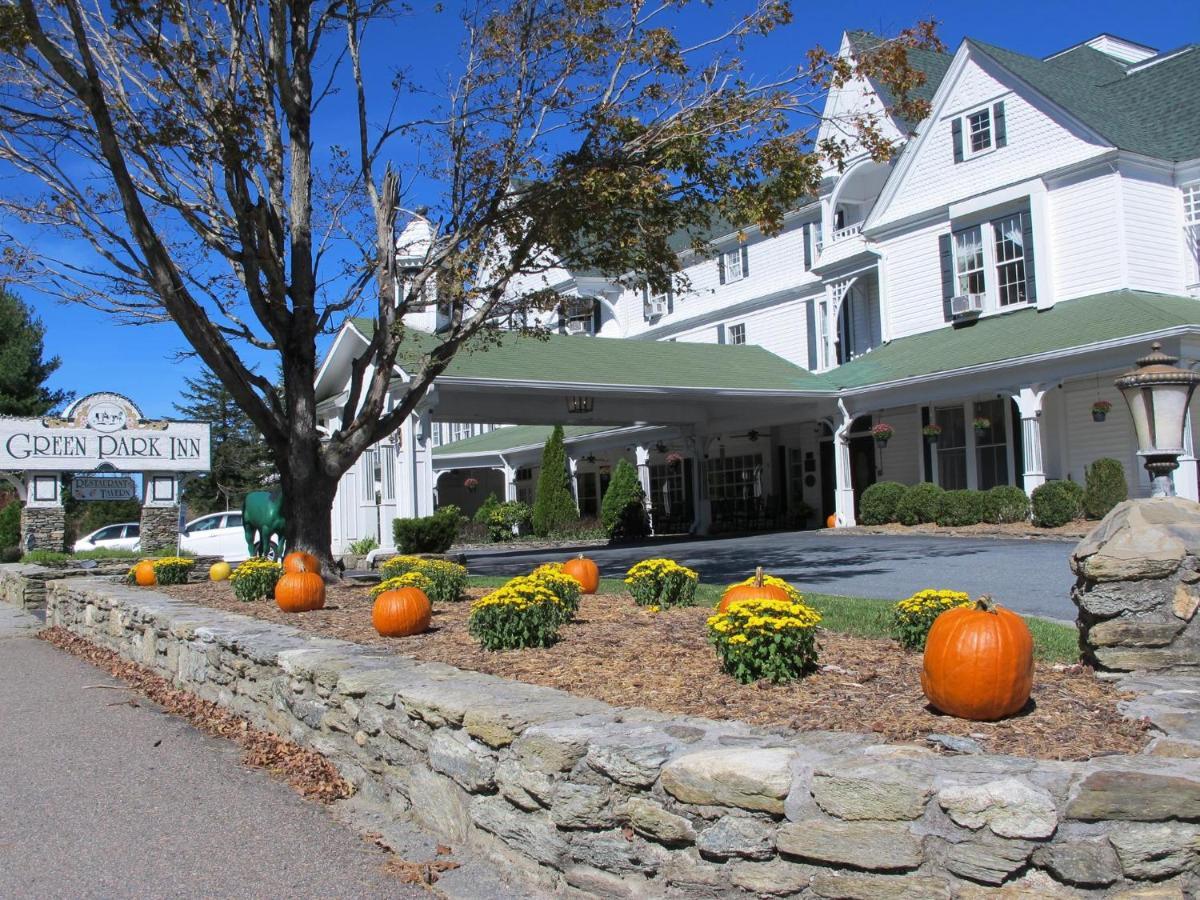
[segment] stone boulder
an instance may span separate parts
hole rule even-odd
[[[1078,609],[1078,621],[1085,658],[1098,668],[1114,671],[1159,671],[1182,672],[1200,670],[1200,557],[1200,505],[1180,497],[1125,501],[1113,509],[1073,551],[1069,564],[1078,578],[1071,596]]]

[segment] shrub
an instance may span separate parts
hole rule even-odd
[[[378,542],[372,537],[367,537],[351,542],[348,549],[351,554],[358,556],[365,556],[373,550],[379,547]]]
[[[939,615],[950,609],[971,604],[968,593],[946,590],[926,589],[894,604],[891,611],[890,632],[907,649],[916,650],[924,648],[928,632]]]
[[[0,547],[18,547],[21,543],[21,503],[14,501],[0,509]]]
[[[880,525],[896,522],[897,506],[908,490],[907,486],[897,482],[885,481],[872,484],[863,492],[860,503],[860,517],[862,524],[869,525]]]
[[[958,527],[977,524],[982,520],[984,513],[984,501],[982,492],[970,490],[952,490],[943,492],[938,500],[936,523],[940,526]]]
[[[532,521],[532,511],[531,506],[516,500],[495,505],[489,514],[487,522],[489,540],[493,542],[500,542],[512,540],[514,536],[514,529],[528,529]]]
[[[562,425],[556,425],[547,440],[543,450],[541,465],[532,512],[532,531],[539,537],[549,536],[551,532],[579,518],[579,514],[571,491],[567,467]]]
[[[556,595],[566,614],[567,619],[572,618],[578,611],[582,589],[580,582],[564,572],[562,563],[546,563],[535,568],[529,577],[541,583]]]
[[[23,551],[19,546],[13,546],[0,549],[0,563],[16,563],[22,559]]]
[[[481,505],[476,511],[471,520],[477,524],[487,525],[491,512],[501,505],[501,502],[495,493],[489,493]]]
[[[908,488],[897,504],[896,513],[897,521],[905,525],[914,525],[936,521],[939,499],[944,492],[941,487],[931,483],[923,482]]]
[[[1029,517],[1030,501],[1023,489],[1012,485],[998,485],[983,493],[983,521],[995,524],[1025,522]]]
[[[1128,491],[1124,468],[1118,460],[1110,458],[1101,458],[1094,461],[1085,471],[1085,486],[1082,504],[1085,514],[1090,518],[1101,519],[1119,503],[1127,499]]]
[[[637,563],[628,571],[624,580],[635,602],[641,606],[673,607],[694,605],[698,576],[696,572],[671,560],[658,558],[645,560]]]
[[[816,611],[802,602],[763,599],[738,602],[725,612],[716,614],[707,620],[710,642],[714,644],[724,671],[743,684],[763,679],[779,682],[792,680],[815,668],[817,661],[816,629],[821,619]]]
[[[424,558],[410,555],[401,555],[392,558],[383,563],[380,568],[383,579],[381,586],[413,573],[420,574],[425,583],[409,582],[393,585],[393,587],[418,587],[425,592],[431,602],[453,602],[462,598],[468,581],[468,572],[465,566],[445,560]],[[379,591],[373,590],[371,596],[376,596]]]
[[[1040,527],[1056,527],[1066,524],[1081,515],[1084,490],[1077,484],[1070,481],[1049,481],[1035,489],[1032,494],[1031,503],[1033,523]]]
[[[195,564],[195,559],[174,556],[154,559],[153,564],[156,581],[160,585],[173,585],[186,583],[189,575]]]
[[[238,565],[230,576],[235,596],[242,602],[252,602],[262,600],[273,596],[275,586],[282,574],[282,563],[258,557],[247,560]]]
[[[601,523],[608,538],[613,541],[634,540],[644,537],[648,531],[645,507],[645,497],[635,467],[627,460],[621,459],[614,468],[612,476],[601,503]]]
[[[562,606],[556,594],[540,580],[528,577],[519,577],[512,580],[472,604],[468,624],[469,633],[478,640],[485,649],[494,650],[549,646],[557,640],[559,629],[569,615]]]
[[[443,553],[451,547],[458,534],[461,516],[458,506],[448,505],[439,509],[431,516],[411,518],[398,518],[393,521],[393,529],[396,546],[405,554],[418,553]]]

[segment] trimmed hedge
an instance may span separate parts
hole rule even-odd
[[[449,504],[440,508],[431,516],[412,518],[398,518],[393,521],[393,529],[396,546],[402,554],[429,553],[444,553],[450,548],[457,536],[462,518],[460,509],[456,505]]]
[[[959,527],[977,524],[982,520],[984,512],[984,493],[966,489],[946,491],[938,498],[936,524],[946,527]]]
[[[996,524],[1024,522],[1029,519],[1030,499],[1021,488],[1010,485],[998,485],[983,493],[983,514],[981,521]]]
[[[946,492],[940,487],[932,483],[924,482],[908,488],[897,504],[896,518],[901,524],[912,525],[933,522],[937,520],[939,499]]]
[[[896,522],[897,506],[909,489],[906,485],[891,481],[883,481],[871,485],[863,492],[860,502],[860,517],[862,524],[869,525],[880,525]]]
[[[1117,505],[1128,498],[1128,491],[1126,477],[1123,466],[1118,460],[1110,458],[1101,458],[1094,461],[1085,471],[1085,485],[1083,499],[1083,509],[1088,518],[1101,519]]]
[[[1071,481],[1048,481],[1033,491],[1031,501],[1033,523],[1040,527],[1056,527],[1066,524],[1081,515],[1084,492],[1083,488]]]

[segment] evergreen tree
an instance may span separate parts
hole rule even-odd
[[[187,389],[182,402],[174,404],[176,411],[186,419],[209,423],[211,428],[211,472],[186,482],[183,495],[192,516],[220,510],[239,508],[242,499],[247,492],[264,487],[272,473],[269,453],[259,433],[248,417],[236,403],[231,393],[211,371],[203,369],[198,378],[185,378]]]
[[[543,449],[541,470],[539,476],[533,510],[533,530],[535,535],[545,537],[565,525],[578,520],[579,514],[570,487],[565,452],[563,427],[555,426]]]
[[[615,467],[601,503],[601,522],[611,541],[632,540],[644,537],[648,531],[645,506],[645,497],[635,468],[628,460],[620,459]]]
[[[45,326],[33,314],[31,309],[16,296],[0,287],[0,414],[18,416],[40,416],[52,411],[70,399],[70,393],[49,389],[44,383],[59,367],[62,361],[57,357],[43,359]]]

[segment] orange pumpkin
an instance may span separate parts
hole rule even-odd
[[[320,573],[321,569],[319,561],[315,555],[302,551],[292,551],[285,556],[282,564],[284,573],[301,572]]]
[[[826,520],[826,528],[836,528],[837,524],[837,518],[836,514],[830,514]]]
[[[717,612],[722,613],[728,610],[729,606],[735,601],[751,599],[770,599],[787,601],[791,599],[786,590],[774,585],[764,584],[764,569],[760,566],[756,568],[754,580],[748,584],[739,584],[728,587],[724,593],[720,602],[717,607]]]
[[[304,612],[323,608],[325,603],[325,583],[322,577],[315,572],[285,572],[276,584],[274,594],[276,602],[280,609],[286,612]]]
[[[417,587],[404,587],[381,593],[375,601],[372,612],[372,623],[380,635],[388,637],[401,637],[422,633],[428,629],[431,621],[431,604],[426,594]]]
[[[134,577],[135,583],[139,586],[152,586],[156,584],[156,577],[153,560],[142,560],[134,566]]]
[[[921,683],[926,696],[934,707],[947,714],[976,721],[994,721],[1018,712],[1029,700],[1033,679],[1033,638],[1022,617],[995,604],[985,595],[972,606],[950,609],[938,616],[927,637]]]
[[[581,584],[583,594],[595,594],[599,585],[600,575],[596,563],[580,554],[578,557],[568,560],[562,567],[563,572],[573,578]]]

